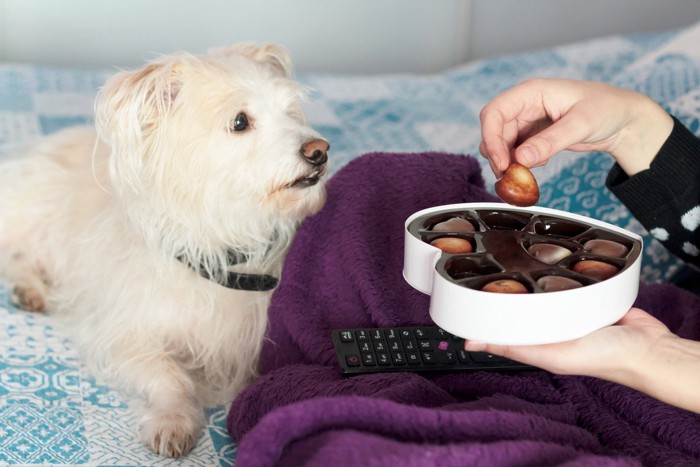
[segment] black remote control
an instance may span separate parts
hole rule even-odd
[[[401,371],[426,372],[447,371],[472,371],[485,370],[514,371],[531,370],[536,368],[509,359],[483,352],[464,351],[464,339],[449,333],[437,326],[418,326],[414,327],[343,329],[333,330],[332,337],[342,373],[348,375],[382,372]]]

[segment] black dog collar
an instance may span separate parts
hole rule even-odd
[[[218,282],[221,285],[228,288],[247,291],[268,291],[273,289],[278,285],[279,279],[271,275],[227,272],[226,282],[222,284]],[[233,265],[238,264],[245,263],[248,258],[246,254],[232,250],[228,252],[229,264]],[[197,271],[204,279],[212,280],[211,276],[208,274],[204,268],[196,268],[182,257],[178,255],[177,259],[190,268]]]

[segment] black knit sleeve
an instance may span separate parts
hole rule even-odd
[[[700,140],[674,117],[674,126],[671,134],[651,163],[650,169],[638,173],[629,178],[618,164],[614,165],[607,177],[606,186],[622,201],[645,228],[669,250],[685,261],[700,266]]]

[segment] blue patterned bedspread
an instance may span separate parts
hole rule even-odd
[[[689,29],[634,37],[611,37],[530,53],[478,61],[435,75],[393,75],[367,76],[303,75],[298,78],[314,90],[306,111],[310,121],[330,141],[334,171],[362,153],[374,151],[413,152],[431,150],[478,155],[479,133],[478,112],[493,96],[529,77],[556,77],[597,80],[639,90],[657,100],[695,132],[700,134],[700,29],[700,24]],[[210,411],[205,435],[189,458],[177,461],[156,457],[140,444],[134,433],[135,419],[118,392],[96,380],[80,362],[74,346],[48,316],[17,311],[9,302],[7,292],[0,288],[0,465],[12,464],[132,466],[210,466],[235,464],[236,446],[226,432],[224,407]],[[37,138],[67,126],[91,121],[94,97],[111,70],[62,69],[0,64],[0,157]],[[643,279],[650,282],[668,280],[681,263],[650,237],[603,185],[612,160],[605,154],[572,154],[557,158],[535,172],[542,189],[540,204],[605,220],[645,236]],[[482,159],[487,184],[492,186],[493,176]]]

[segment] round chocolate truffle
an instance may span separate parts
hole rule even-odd
[[[524,294],[528,293],[528,289],[521,283],[515,280],[509,279],[501,279],[499,280],[492,281],[484,285],[481,289],[482,291],[496,293],[519,294]]]
[[[621,258],[628,254],[628,248],[624,245],[614,241],[602,239],[592,239],[583,244],[583,248],[594,254],[605,256],[617,257]]]
[[[551,265],[557,263],[571,254],[570,250],[564,247],[558,245],[546,243],[535,243],[528,248],[528,253],[539,261]]]
[[[447,253],[458,254],[470,253],[474,250],[471,244],[468,240],[462,238],[454,237],[442,237],[432,241],[430,244],[434,246]]]
[[[559,276],[552,276],[544,276],[537,280],[537,285],[545,292],[550,292],[568,290],[582,287],[583,286],[580,282],[570,278]]]
[[[441,232],[474,232],[474,227],[472,223],[465,219],[460,217],[452,217],[452,218],[434,225],[431,230]]]
[[[611,264],[595,260],[582,260],[573,265],[572,270],[576,272],[600,281],[602,281],[614,276],[619,272],[619,268]]]

